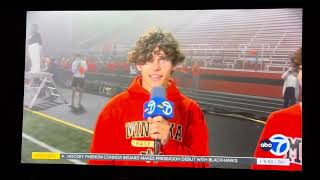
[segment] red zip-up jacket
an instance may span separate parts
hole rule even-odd
[[[142,76],[137,76],[127,90],[117,95],[110,100],[103,109],[97,119],[96,126],[94,132],[91,148],[91,153],[126,154],[143,154],[148,155],[153,154],[154,149],[153,144],[154,140],[149,137],[149,127],[147,121],[143,119],[143,104],[150,99],[150,93],[142,87]],[[167,100],[174,102],[174,118],[169,120],[170,126],[170,136],[169,140],[160,150],[160,155],[184,155],[205,156],[209,156],[208,139],[208,132],[205,118],[199,106],[196,102],[180,93],[172,79],[170,79],[167,91]],[[156,163],[143,161],[123,160],[89,160],[88,164],[111,165],[138,166],[155,166],[178,167],[207,167],[210,165],[206,163],[180,162],[168,162],[160,161]]]
[[[291,161],[289,166],[261,165],[252,165],[252,169],[269,170],[277,170],[298,171],[302,171],[302,112],[300,104],[296,104],[291,107],[274,112],[270,115],[264,128],[260,136],[258,143],[256,147],[255,154],[254,156],[260,158],[287,158]],[[290,146],[288,151],[285,155],[279,156],[274,155],[269,151],[264,151],[260,146],[261,141],[268,139],[276,134],[281,134],[288,138]]]

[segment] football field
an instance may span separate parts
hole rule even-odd
[[[35,163],[76,164],[86,164],[86,162],[75,160],[66,160],[62,159],[58,160],[32,160],[32,152],[59,152],[70,153],[74,152],[81,153],[89,152],[92,136],[92,131],[83,128],[53,117],[49,116],[45,114],[25,109],[24,112],[22,140],[21,162],[26,163]]]

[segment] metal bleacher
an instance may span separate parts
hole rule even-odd
[[[247,61],[250,50],[255,50],[257,53],[256,57],[261,71],[269,71],[282,72],[290,65],[288,56],[301,46],[302,22],[302,11],[298,9],[263,9],[261,10],[227,10],[205,11],[199,11],[197,16],[191,21],[191,23],[175,32],[175,36],[182,45],[182,47],[191,57],[195,54],[199,57],[203,56],[202,60],[207,61],[211,60],[213,65],[217,64],[216,61],[220,59],[220,66],[229,69],[245,69],[244,66],[236,67],[237,61],[242,61],[237,64],[243,64]]]
[[[172,11],[168,11],[166,17],[160,11],[157,17],[157,24],[161,27],[171,32],[178,41],[183,51],[189,59],[198,60],[203,61],[207,68],[220,68],[237,70],[258,71],[264,71],[282,73],[290,64],[288,56],[302,46],[302,9],[245,9],[241,10],[200,10],[176,12]],[[140,26],[135,27],[130,35],[124,28],[118,28],[119,32],[112,34],[112,42],[117,44],[116,48],[108,49],[116,54],[126,54],[143,30],[150,25],[154,25],[154,19],[152,15],[148,16],[142,13],[139,17],[144,17],[144,20],[140,22]],[[170,21],[164,20],[170,16]],[[110,38],[104,41],[110,41]],[[253,50],[256,54],[252,54]]]

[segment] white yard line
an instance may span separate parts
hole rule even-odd
[[[64,153],[64,152],[47,144],[30,136],[24,133],[22,133],[22,137],[42,147],[49,150],[49,151],[54,152]],[[68,159],[66,160],[70,161],[75,164],[87,164],[83,162],[78,160],[70,159]]]

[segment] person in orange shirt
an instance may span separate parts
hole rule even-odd
[[[198,90],[199,88],[200,72],[200,66],[198,61],[196,60],[194,60],[194,61],[191,68],[193,81],[193,88],[194,90]]]
[[[302,102],[300,102],[288,108],[276,111],[270,114],[266,122],[266,124],[262,132],[258,141],[254,155],[254,157],[259,158],[281,158],[289,160],[289,165],[285,166],[273,165],[266,165],[256,164],[252,165],[251,169],[270,170],[302,171]],[[302,50],[301,48],[295,52],[294,56],[294,60],[295,68],[299,69],[298,76],[298,80],[301,87],[302,87]]]
[[[96,72],[96,62],[94,60],[87,58],[86,61],[88,67],[87,71],[90,72]]]
[[[186,63],[184,63],[181,68],[181,86],[186,87],[187,87],[187,86],[188,82],[187,84],[188,74],[188,67]]]
[[[158,29],[154,29],[147,32],[139,38],[136,45],[128,55],[128,59],[130,63],[135,63],[137,68],[141,74],[135,77],[131,85],[123,92],[113,97],[105,106],[100,113],[97,119],[90,151],[91,153],[140,154],[149,155],[154,154],[154,140],[158,138],[161,142],[160,155],[184,155],[205,156],[209,156],[208,135],[208,131],[204,115],[197,102],[183,95],[177,88],[174,79],[170,78],[176,67],[176,65],[184,61],[185,57],[180,50],[178,43],[171,34]],[[145,119],[143,117],[143,106],[145,102],[149,101],[152,87],[163,86],[166,90],[166,98],[170,101],[174,103],[174,119],[166,120],[161,116]],[[156,163],[148,161],[118,160],[89,160],[88,164],[132,166],[154,166],[177,167],[208,167],[209,163],[189,162],[168,162],[160,161]]]

